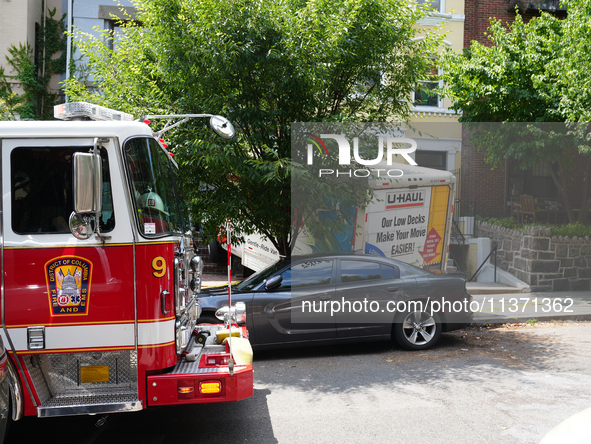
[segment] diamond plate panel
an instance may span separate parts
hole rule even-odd
[[[66,354],[34,355],[24,358],[28,368],[32,375],[35,387],[44,406],[66,405],[70,406],[116,402],[126,402],[132,400],[137,400],[137,354],[135,350],[113,351]],[[108,381],[85,383],[81,381],[80,372],[81,367],[101,367],[108,366]],[[105,401],[99,401],[99,399],[109,399]]]
[[[24,357],[24,362],[33,382],[33,384],[41,403],[44,403],[51,398],[51,394],[47,385],[44,378],[41,368],[41,363],[38,355],[30,355]]]
[[[109,395],[93,395],[74,397],[53,398],[43,405],[45,407],[57,407],[98,404],[102,405],[112,403],[132,402],[137,401],[137,396],[131,393],[127,394]]]
[[[186,361],[180,361],[169,374],[179,374],[202,373],[228,373],[229,369],[227,366],[221,367],[199,368],[199,361],[192,362]],[[236,371],[241,370],[246,368],[246,366],[235,366],[234,369]]]

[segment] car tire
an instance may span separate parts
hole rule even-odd
[[[204,313],[196,320],[197,324],[221,324],[224,322],[220,320],[212,313]]]
[[[393,328],[393,337],[400,346],[408,350],[423,350],[431,348],[438,341],[442,331],[442,326],[438,316],[436,313],[431,314],[427,312],[418,310],[418,311],[402,313],[395,321]]]

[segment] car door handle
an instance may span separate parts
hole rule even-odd
[[[395,292],[399,291],[400,288],[398,287],[388,287],[387,291],[388,290],[390,292]]]
[[[322,300],[329,300],[331,299],[331,295],[329,294],[325,294],[327,295],[321,295],[319,299]]]

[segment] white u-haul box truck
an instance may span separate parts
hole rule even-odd
[[[344,253],[353,252],[384,256],[430,270],[445,272],[450,239],[456,178],[451,172],[403,164],[388,165],[384,162],[371,171],[375,174],[369,178],[369,183],[374,195],[367,207],[357,207],[355,213],[355,223],[351,222],[349,229],[342,233],[335,233],[333,239],[321,242],[314,238],[304,227],[299,234],[292,254],[299,255],[318,253]],[[245,236],[245,243],[232,247],[232,253],[242,260],[242,265],[256,271],[265,268],[279,259],[279,255],[271,242],[262,236],[256,234]],[[328,244],[331,251],[326,250]]]
[[[454,193],[456,178],[451,172],[407,165],[396,165],[397,169],[401,170],[402,176],[395,179],[370,178],[370,184],[375,196],[365,209],[358,209],[356,216],[356,235],[353,241],[354,250],[369,254],[379,255],[399,260],[422,268],[445,271],[453,214]]]
[[[387,165],[384,161],[372,169],[373,174],[369,179],[369,185],[373,192],[373,198],[366,207],[357,207],[355,211],[355,222],[345,234],[335,234],[335,238],[328,242],[319,242],[305,229],[300,232],[293,254],[322,253],[322,245],[331,245],[332,249],[337,245],[341,252],[355,252],[382,256],[399,260],[423,268],[445,272],[453,213],[454,192],[456,179],[452,172],[402,164]]]

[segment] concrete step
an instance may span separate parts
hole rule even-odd
[[[523,290],[515,287],[509,286],[505,284],[488,282],[467,282],[466,285],[467,291],[472,295],[495,294],[504,294],[519,293],[523,293]]]
[[[208,257],[210,253],[209,251],[209,247],[206,245],[204,246],[198,246],[194,247],[194,249],[197,255],[204,257]]]

